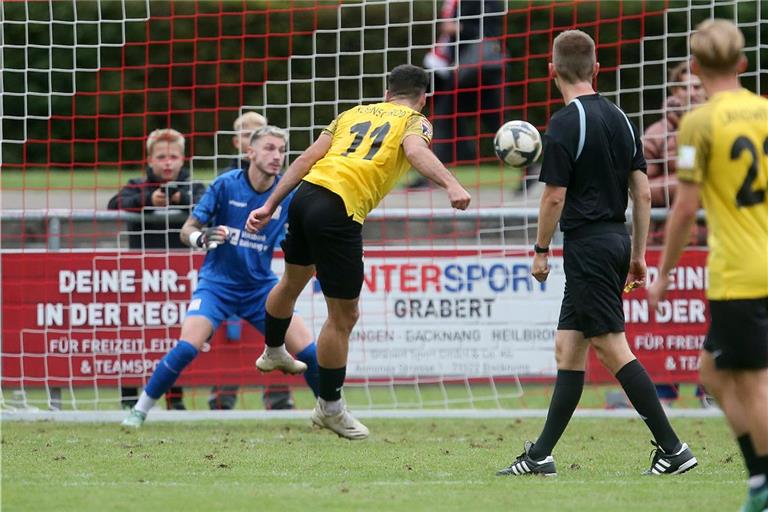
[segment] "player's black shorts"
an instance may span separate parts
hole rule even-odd
[[[709,307],[711,323],[703,348],[711,353],[718,369],[753,370],[768,368],[768,297],[754,299],[726,300],[709,300]]]
[[[348,216],[342,198],[327,189],[308,182],[302,181],[289,207],[288,218],[289,225],[287,234],[282,243],[286,263],[305,266],[314,264],[323,293],[326,297],[342,299],[354,299],[360,295],[364,277],[363,261],[362,225]]]
[[[622,294],[628,272],[631,254],[631,242],[623,223],[593,223],[566,233],[563,253],[564,269],[566,277],[565,291],[559,318],[558,329],[581,331],[586,339],[610,333],[625,332],[625,323],[623,309]]]

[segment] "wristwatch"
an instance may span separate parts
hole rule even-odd
[[[541,247],[537,244],[535,242],[534,247],[534,252],[537,254],[545,254],[549,253],[549,247]]]

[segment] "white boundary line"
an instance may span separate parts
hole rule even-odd
[[[467,409],[447,410],[354,410],[354,416],[363,419],[438,419],[443,418],[468,419],[545,418],[547,413],[547,409],[507,410],[491,409],[487,410]],[[156,422],[217,421],[244,420],[286,420],[309,419],[311,410],[265,411],[171,411],[159,410],[151,413],[147,421]],[[126,412],[117,410],[101,411],[53,411],[7,410],[0,412],[0,422],[19,421],[46,421],[80,423],[118,423],[126,416]],[[640,418],[633,409],[578,409],[573,416],[580,418],[623,419]],[[722,417],[722,413],[718,408],[709,409],[673,409],[665,411],[668,416],[674,418],[699,418]]]

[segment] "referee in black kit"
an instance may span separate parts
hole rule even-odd
[[[553,44],[553,62],[549,64],[549,72],[563,96],[566,106],[552,116],[547,130],[540,180],[546,184],[541,200],[532,274],[540,282],[547,280],[549,247],[558,219],[564,235],[563,257],[566,283],[556,335],[557,378],[544,428],[536,443],[526,442],[522,454],[498,475],[557,475],[552,451],[575,411],[583,389],[587,350],[591,345],[602,364],[614,374],[655,439],[656,450],[648,474],[679,474],[696,466],[697,461],[686,444],[681,442],[670,425],[648,374],[632,353],[626,340],[622,296],[624,287],[644,286],[646,277],[645,250],[651,199],[640,135],[623,111],[594,91],[592,83],[598,71],[594,41],[583,31],[569,30],[558,35]],[[628,192],[633,198],[633,228],[631,241],[625,227]]]

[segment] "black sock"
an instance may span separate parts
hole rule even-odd
[[[581,396],[584,384],[585,371],[558,370],[556,381],[545,424],[542,432],[529,452],[529,456],[535,460],[540,460],[550,455],[552,451],[568,424],[577,406]]]
[[[737,441],[742,454],[750,477],[760,474],[757,462],[757,456],[749,433],[737,437]]]
[[[643,418],[656,441],[666,453],[676,453],[681,449],[682,444],[671,426],[658,398],[655,387],[647,372],[640,362],[635,359],[624,366],[616,373],[616,377],[636,410]]]
[[[266,311],[265,324],[265,344],[270,347],[279,347],[284,344],[285,339],[285,335],[291,322],[292,316],[285,318],[275,318]]]
[[[756,474],[765,476],[766,480],[763,485],[768,487],[768,455],[758,455],[755,459],[755,464]]]
[[[319,389],[319,397],[327,401],[335,401],[341,399],[341,390],[345,381],[346,371],[346,367],[334,369],[330,369],[320,366],[318,367]]]

